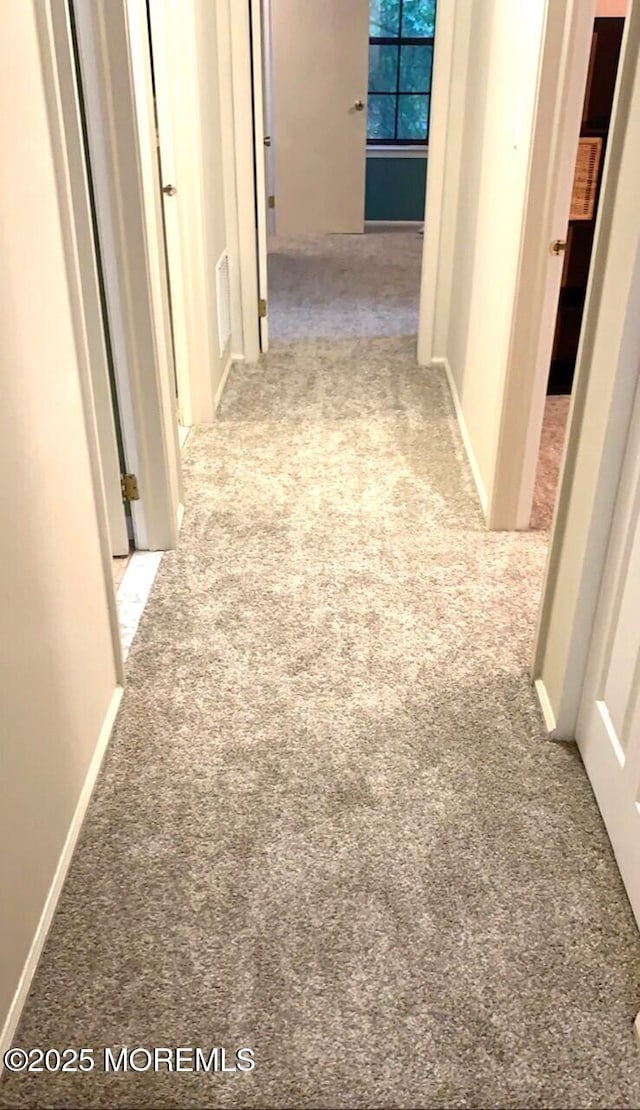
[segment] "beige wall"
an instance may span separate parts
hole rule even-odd
[[[628,5],[628,0],[597,0],[596,7],[596,17],[625,17]]]
[[[98,515],[94,496],[70,292],[33,3],[23,0],[18,4],[0,4],[0,124],[7,167],[0,181],[0,232],[2,247],[0,274],[0,357],[2,361],[3,398],[0,407],[0,508],[2,527],[0,674],[0,1027],[4,1024],[48,894],[117,682]]]
[[[447,164],[447,180],[459,179],[457,203],[444,207],[441,242],[454,241],[453,262],[447,279],[449,304],[439,305],[440,321],[435,324],[436,357],[448,360],[487,502],[491,498],[497,450],[501,404],[512,315],[545,6],[544,0],[521,4],[510,0],[484,0],[481,5],[464,0],[457,4],[453,70],[466,68],[466,112],[457,126],[462,128],[461,143],[449,136],[448,146],[453,152]],[[452,91],[455,96],[456,84],[452,79]]]

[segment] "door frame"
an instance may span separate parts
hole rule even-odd
[[[223,127],[225,153],[229,164],[234,166],[233,199],[234,237],[237,243],[239,292],[238,313],[242,338],[242,355],[247,362],[256,363],[260,356],[260,332],[258,310],[259,289],[258,280],[259,260],[256,233],[256,195],[255,166],[257,157],[263,158],[263,150],[256,151],[253,104],[253,58],[249,4],[238,4],[231,2],[226,14],[225,27],[228,32],[228,44],[221,35],[220,49],[229,48],[233,117],[230,126]]]
[[[79,374],[101,547],[104,582],[108,608],[115,668],[118,685],[115,691],[114,715],[125,685],[124,659],[121,642],[117,604],[113,585],[111,539],[97,408],[96,378],[93,360],[95,352],[89,330],[101,309],[96,273],[95,253],[86,246],[93,241],[93,225],[88,193],[79,189],[79,182],[86,181],[83,129],[79,109],[75,56],[67,0],[44,0],[34,4],[47,97],[52,149],[56,170],[62,231],[64,239],[69,287],[74,315]]]
[[[638,235],[629,234],[629,217],[637,212],[637,180],[633,160],[624,156],[630,144],[638,141],[638,120],[633,118],[629,106],[640,94],[640,2],[632,0],[627,13],[609,136],[572,400],[572,412],[543,590],[532,673],[550,735],[573,740],[624,454],[637,373],[637,311],[633,303],[634,277],[638,263]]]
[[[595,0],[568,0],[563,5],[548,0],[538,85],[527,189],[527,204],[523,216],[517,284],[505,378],[493,493],[488,509],[488,526],[493,529],[529,529],[564,255],[550,256],[551,241],[566,239],[569,221],[570,201],[588,71],[595,14]]]
[[[260,331],[257,307],[259,292],[258,276],[261,262],[256,241],[256,216],[257,206],[255,168],[258,158],[263,159],[263,127],[258,151],[252,103],[253,57],[249,5],[220,0],[224,13],[218,22],[226,31],[220,38],[220,65],[224,85],[231,91],[232,119],[223,120],[224,145],[229,201],[227,211],[229,241],[238,244],[238,303],[236,313],[238,334],[242,336],[242,350],[234,359],[256,362],[260,356]],[[444,151],[447,133],[450,89],[449,72],[456,5],[460,0],[438,0],[438,19],[433,68],[427,201],[431,215],[426,227],[419,311],[418,342],[419,352],[431,351],[434,311],[431,293],[437,286],[440,226],[440,210],[444,193]],[[270,17],[270,0],[251,0],[251,5],[262,8],[263,20]],[[225,80],[227,67],[230,71],[228,85]],[[273,139],[273,119],[269,124]],[[270,34],[264,37],[270,43]]]
[[[131,503],[135,546],[139,549],[160,550],[175,548],[183,510],[183,500],[177,413],[174,385],[161,203],[158,181],[155,126],[146,7],[132,0],[94,0],[93,4],[73,3],[84,88],[87,124],[119,404],[127,464],[137,477],[141,498]]]
[[[254,145],[254,167],[256,210],[256,224],[258,283],[258,294],[260,306],[265,305],[264,316],[259,309],[260,351],[266,353],[269,347],[268,297],[268,257],[267,234],[268,220],[267,197],[267,180],[265,160],[265,112],[264,81],[266,69],[264,54],[266,43],[271,39],[264,34],[264,21],[269,15],[262,0],[250,0],[250,22],[252,69],[252,94]]]
[[[75,216],[75,233],[83,291],[84,323],[90,351],[90,370],[112,556],[128,556],[130,546],[127,522],[121,487],[121,463],[117,439],[115,402],[112,393],[111,375],[99,271],[99,261],[95,239],[93,201],[85,147],[81,97],[77,79],[75,59],[67,47],[73,48],[73,35],[66,8],[55,3],[51,10],[51,20],[42,24],[42,35],[52,35],[51,44],[47,36],[44,40],[50,82],[58,87],[62,117],[67,125],[58,141],[64,141],[66,154],[64,166],[59,171],[68,175],[68,185],[72,193]],[[49,50],[54,46],[57,52],[52,62]]]

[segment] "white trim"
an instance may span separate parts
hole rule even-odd
[[[74,10],[86,101],[87,124],[95,188],[98,221],[103,248],[104,275],[128,469],[137,474],[142,500],[131,503],[136,547],[152,550],[174,548],[178,538],[177,517],[182,491],[175,396],[172,365],[167,278],[164,265],[161,196],[159,187],[146,7],[131,0],[117,4],[102,0],[87,5],[76,0]]]
[[[77,219],[90,218],[86,208],[78,211],[75,205],[71,174],[85,173],[81,125],[77,109],[70,111],[69,82],[74,83],[73,94],[75,98],[75,66],[67,6],[50,1],[35,6],[42,63],[45,75],[52,146],[58,184],[58,195],[77,345],[78,364],[101,547],[101,553],[116,673],[119,682],[124,683],[124,663],[120,640],[118,616],[113,585],[111,540],[95,406],[91,360],[84,300],[83,267],[91,266],[91,272],[84,278],[95,281],[95,259],[79,249]]]
[[[486,519],[488,508],[488,497],[468,432],[456,384],[447,357],[432,359],[431,364],[434,368],[444,369],[449,387],[461,436],[482,509],[483,513]]]
[[[237,218],[241,312],[244,356],[247,362],[256,362],[260,356],[258,304],[258,280],[256,226],[255,220],[256,204],[254,165],[254,131],[252,97],[252,63],[248,4],[231,3],[229,25],[231,53],[231,71],[233,102],[233,144],[225,153],[235,161],[235,191]]]
[[[418,158],[426,161],[428,156],[428,147],[408,147],[366,146],[366,158]]]
[[[555,238],[566,238],[571,192],[591,46],[595,9],[594,0],[568,0],[561,4],[548,4],[542,44],[528,171],[526,202],[523,207],[516,292],[513,303],[509,348],[501,407],[499,437],[489,517],[490,528],[511,530],[529,528],[563,262],[563,257],[551,257],[548,244]]]
[[[424,224],[423,220],[413,220],[409,221],[399,220],[365,220],[365,230],[379,231],[385,229],[393,230],[402,229],[413,230],[411,229],[419,230],[423,228]]]
[[[183,450],[188,439],[191,430],[191,426],[180,424],[178,428],[179,440],[181,450]]]
[[[222,168],[227,249],[229,253],[231,332],[231,348],[242,352],[244,346],[241,260],[239,242],[239,222],[237,188],[236,145],[234,114],[233,65],[231,54],[230,0],[219,0],[216,11],[218,46],[218,70],[220,93],[220,113],[222,152]]]
[[[563,474],[555,512],[555,525],[548,557],[532,669],[532,677],[545,679],[557,722],[556,735],[564,740],[574,738],[606,555],[637,377],[637,352],[636,348],[638,239],[636,193],[638,132],[635,100],[639,93],[640,4],[633,2],[626,21],[600,200],[573,393],[573,416],[568,434]]]
[[[544,682],[540,677],[534,681],[534,687],[547,731],[550,739],[554,737],[556,730],[556,721],[551,702]]]
[[[113,728],[123,694],[123,686],[117,686],[113,693],[87,773],[82,789],[31,946],[0,1036],[0,1076],[2,1073],[2,1056],[10,1047],[39,961],[64,883]]]
[[[268,152],[264,144],[265,129],[264,122],[264,102],[263,45],[262,24],[263,12],[261,0],[249,0],[249,6],[253,92],[252,103],[255,187],[256,203],[256,227],[258,282],[258,297],[268,302],[268,255],[267,237],[268,231],[266,169],[266,156]],[[259,318],[260,346],[261,353],[267,353],[269,345],[269,324],[268,315]]]
[[[447,185],[445,171],[446,167],[451,91],[451,75],[457,0],[438,0],[437,32],[435,36],[432,77],[431,117],[429,136],[429,159],[425,204],[425,230],[423,250],[418,331],[417,357],[420,365],[428,366],[439,353],[435,348],[436,306],[439,283],[442,277],[441,254],[442,214]]]

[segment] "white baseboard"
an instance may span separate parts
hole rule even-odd
[[[38,962],[40,958],[71,861],[115,721],[123,693],[123,686],[117,686],[114,692],[104,720],[62,851],[24,967],[0,1036],[0,1076],[2,1072],[2,1056],[11,1046]]]
[[[366,230],[395,230],[399,229],[404,230],[418,230],[422,228],[424,224],[424,220],[408,221],[370,220],[366,220],[364,225]]]
[[[217,412],[222,396],[233,361],[238,361],[230,354],[228,358],[217,389],[214,400],[214,413],[218,413]]]
[[[447,358],[433,358],[431,365],[445,370],[446,375],[455,410],[457,420],[466,453],[484,516],[488,519],[488,496],[475,455],[467,427],[453,374]]]
[[[544,722],[550,738],[555,736],[557,725],[555,716],[547,690],[543,680],[539,678],[535,680],[534,685],[535,690],[542,713]]]

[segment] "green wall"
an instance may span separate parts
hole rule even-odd
[[[424,220],[427,157],[395,157],[391,155],[382,157],[366,157],[365,220],[395,221],[420,221]]]

